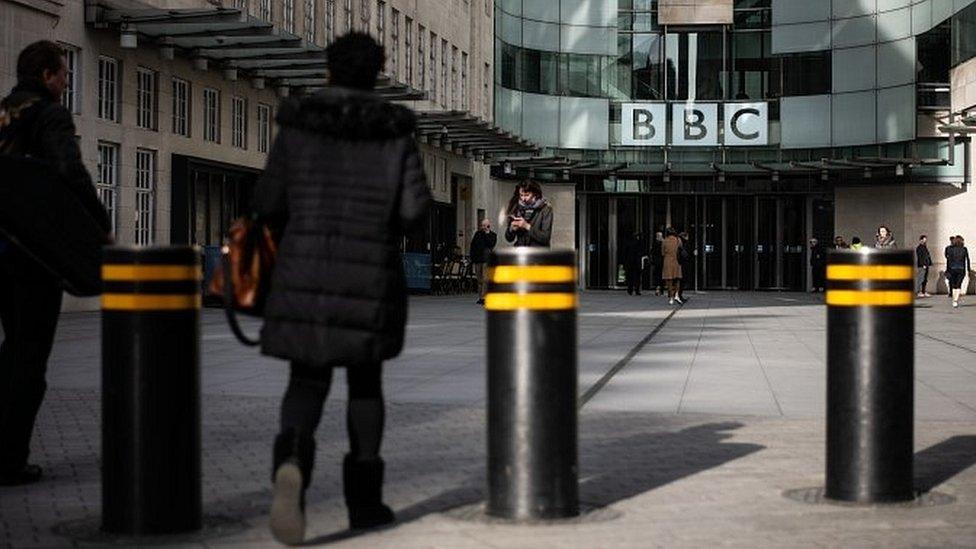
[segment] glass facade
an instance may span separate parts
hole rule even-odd
[[[544,147],[543,154],[568,159],[568,164],[520,169],[518,163],[493,169],[497,178],[524,177],[576,185],[576,247],[580,252],[580,272],[589,287],[619,287],[619,253],[636,231],[648,236],[668,225],[687,233],[694,256],[686,282],[698,288],[805,289],[809,279],[806,246],[807,238],[833,239],[835,183],[957,182],[969,178],[963,161],[934,169],[911,162],[912,158],[948,159],[945,141],[921,138],[915,122],[929,110],[946,110],[950,67],[976,55],[976,4],[936,21],[917,19],[912,2],[834,2],[803,2],[799,0],[734,0],[730,24],[662,25],[655,0],[508,0],[495,2],[495,123]]]

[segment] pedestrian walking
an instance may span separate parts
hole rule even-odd
[[[820,244],[817,238],[811,238],[809,242],[810,256],[809,262],[810,262],[812,278],[812,292],[816,292],[825,291],[826,264],[827,262],[826,251],[823,245]]]
[[[679,303],[683,303],[679,295],[682,276],[682,268],[679,260],[679,256],[682,246],[681,241],[674,229],[669,227],[666,231],[666,236],[662,243],[662,278],[667,289],[669,300],[669,304]]]
[[[893,248],[897,246],[893,235],[887,226],[882,225],[878,229],[875,238],[875,248]]]
[[[859,250],[863,248],[863,244],[861,240],[858,236],[854,236],[852,239],[850,247],[851,250]]]
[[[916,248],[916,254],[918,291],[917,296],[921,298],[931,297],[927,290],[927,285],[930,267],[934,264],[927,246],[927,235],[921,235],[918,240],[918,244]]]
[[[36,416],[45,395],[47,362],[52,348],[62,301],[62,282],[21,250],[5,242],[0,245],[0,317],[4,336],[0,349],[0,485],[17,485],[37,482],[42,476],[42,468],[28,462],[30,441]],[[107,234],[111,227],[108,215],[97,196],[89,175],[82,161],[71,113],[61,105],[60,99],[67,84],[67,67],[62,48],[49,40],[32,43],[21,51],[17,60],[17,83],[9,95],[0,102],[0,152],[10,155],[31,157],[45,161],[59,174],[65,192],[72,193]],[[30,184],[29,180],[17,184]]]
[[[540,185],[536,181],[527,180],[518,184],[518,200],[513,199],[509,206],[508,215],[508,224],[505,234],[506,240],[517,247],[549,247],[550,243],[553,220],[553,209],[550,203],[544,199]]]
[[[626,275],[627,291],[628,295],[641,295],[641,285],[642,259],[645,255],[643,240],[640,233],[634,233],[625,243],[622,249],[621,259]]]
[[[849,249],[850,247],[846,241],[843,236],[835,236],[834,241],[834,249]]]
[[[315,435],[335,368],[345,367],[349,392],[346,417],[350,446],[342,465],[343,490],[351,528],[366,528],[393,522],[394,514],[381,500],[385,465],[379,453],[386,415],[381,382],[382,362],[398,355],[403,346],[408,303],[398,245],[404,233],[423,227],[431,200],[414,136],[416,116],[406,107],[389,103],[372,92],[385,59],[383,47],[367,34],[352,32],[334,41],[326,50],[330,87],[314,95],[290,99],[281,104],[277,118],[280,129],[255,192],[254,209],[258,218],[283,231],[267,304],[261,340],[263,353],[290,361],[290,376],[281,406],[280,429],[273,447],[273,498],[269,520],[273,536],[282,543],[297,544],[305,539],[304,494],[311,480],[315,451]]]
[[[964,245],[964,240],[962,236],[957,235],[951,239],[952,243],[945,250],[945,255],[947,262],[947,276],[953,308],[957,308],[962,294],[962,283],[966,276],[971,270],[971,263],[968,251]]]
[[[691,287],[693,283],[691,279],[692,275],[693,248],[689,242],[690,240],[689,233],[683,231],[678,234],[681,245],[678,255],[679,263],[681,267],[681,282],[677,290],[677,296],[682,304],[688,300],[684,295],[685,289]]]
[[[486,287],[486,263],[489,255],[493,250],[497,243],[497,234],[491,230],[491,222],[487,219],[482,219],[478,230],[472,239],[470,246],[470,256],[473,269],[478,281],[479,298],[477,304],[484,304],[484,299]]]
[[[663,238],[664,240],[663,232],[657,231],[654,236],[654,240],[652,244],[649,257],[651,269],[651,283],[653,284],[656,296],[662,295],[663,291],[662,269],[663,265],[662,248]]]

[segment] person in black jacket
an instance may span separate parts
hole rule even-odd
[[[641,295],[641,283],[642,259],[646,254],[640,233],[635,233],[632,237],[627,240],[621,250],[621,262],[625,270],[628,295]]]
[[[493,250],[497,243],[497,234],[491,230],[491,225],[488,219],[481,220],[479,229],[472,239],[470,246],[470,259],[478,281],[479,297],[477,304],[483,304],[485,294],[486,282],[485,278],[486,272],[485,266],[489,255]]]
[[[927,283],[929,274],[929,270],[933,263],[930,252],[927,247],[927,235],[921,235],[918,240],[918,244],[916,248],[916,260],[918,272],[918,291],[917,296],[921,298],[932,297],[927,291]]]
[[[24,484],[38,481],[42,475],[41,467],[28,463],[30,441],[36,416],[46,390],[45,374],[60,312],[62,293],[61,282],[22,251],[5,242],[0,242],[0,313],[4,336],[0,351],[0,485]],[[27,46],[17,57],[17,83],[9,95],[0,102],[0,153],[42,159],[54,167],[68,191],[74,193],[86,209],[107,233],[110,228],[109,218],[96,193],[80,155],[71,114],[61,105],[60,98],[67,84],[67,70],[63,50],[52,41],[40,41]]]
[[[534,181],[523,181],[517,185],[518,196],[513,198],[509,205],[508,212],[508,224],[505,234],[506,240],[517,247],[525,246],[536,247],[549,247],[553,222],[553,209],[550,203],[543,198],[541,186]]]
[[[345,367],[349,394],[346,418],[351,447],[343,462],[344,493],[351,529],[372,527],[394,521],[393,513],[382,501],[384,463],[379,454],[385,414],[381,383],[381,363],[398,355],[403,347],[407,308],[405,280],[398,246],[404,234],[423,227],[431,200],[414,135],[415,115],[406,107],[389,103],[372,92],[385,58],[383,47],[365,33],[352,32],[336,40],[326,49],[330,88],[312,96],[291,98],[280,106],[277,118],[280,128],[255,192],[254,208],[258,218],[283,229],[261,334],[263,353],[291,361],[290,377],[281,408],[280,432],[275,439],[273,457],[274,496],[269,524],[275,538],[285,543],[300,543],[304,537],[304,493],[311,480],[315,445],[313,434],[319,423],[335,367]]]
[[[826,264],[827,260],[825,247],[815,238],[811,238],[809,242],[810,252],[810,262],[812,277],[812,292],[825,291]]]
[[[958,307],[960,298],[963,293],[962,287],[962,283],[966,276],[971,270],[971,263],[967,248],[964,245],[964,240],[961,235],[957,235],[951,238],[951,243],[944,251],[947,262],[946,274],[953,308]]]

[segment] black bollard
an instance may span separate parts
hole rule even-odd
[[[874,503],[913,500],[914,312],[914,256],[910,250],[863,249],[858,251],[831,251],[828,257],[827,278],[827,425],[826,498],[847,502]]]
[[[106,247],[103,254],[102,339],[102,530],[109,533],[140,536],[194,531],[201,527],[201,477],[199,347],[200,270],[199,250],[194,247],[154,247],[148,248]]]
[[[577,397],[577,308],[575,252],[571,250],[512,248],[493,253],[488,260],[489,279],[485,303],[487,313],[488,477],[489,496],[486,511],[489,515],[516,520],[551,519],[578,516]]]

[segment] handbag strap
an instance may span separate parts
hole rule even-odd
[[[224,273],[223,298],[225,313],[231,330],[239,341],[246,346],[254,347],[260,344],[260,338],[252,339],[247,336],[243,331],[238,321],[236,312],[233,307],[234,300],[230,261],[228,253],[224,252],[221,256]]]

